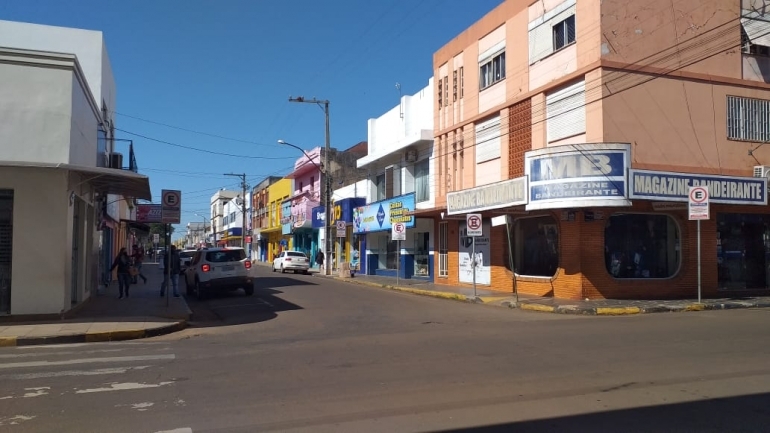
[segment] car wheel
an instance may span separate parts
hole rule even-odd
[[[244,287],[244,291],[246,296],[252,296],[254,293],[255,288],[253,283],[245,286]]]
[[[309,275],[310,274],[309,270],[304,270],[303,274],[305,275]]]
[[[283,265],[281,265],[281,269],[280,269],[282,274],[286,272],[284,268],[283,269]]]
[[[272,272],[276,272],[275,263],[273,263],[271,267],[272,271]]]
[[[197,299],[202,300],[204,299],[204,292],[200,284],[199,280],[196,279],[195,284],[195,294]]]

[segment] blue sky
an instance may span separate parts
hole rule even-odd
[[[140,172],[149,176],[154,198],[158,202],[161,189],[180,189],[183,193],[183,223],[202,220],[195,213],[208,214],[210,196],[221,187],[236,189],[238,180],[222,173],[246,173],[252,186],[268,175],[285,175],[299,155],[297,150],[275,144],[280,138],[308,149],[324,143],[324,114],[317,106],[287,102],[290,95],[331,100],[331,145],[341,150],[367,139],[367,120],[379,116],[398,104],[397,81],[403,94],[412,94],[425,87],[432,72],[432,53],[499,4],[502,0],[293,0],[143,0],[121,1],[87,0],[5,0],[0,3],[1,19],[98,30],[104,32],[117,86],[117,127],[123,130],[117,137],[134,140]],[[186,149],[168,143],[246,157],[230,157]]]

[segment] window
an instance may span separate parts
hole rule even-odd
[[[580,81],[562,88],[546,95],[547,143],[551,143],[555,141],[585,133],[586,129],[586,97],[585,80]]]
[[[314,191],[315,179],[315,177],[313,176],[312,175],[310,179],[310,183],[309,187],[311,192]]]
[[[453,70],[453,101],[457,101],[458,91],[458,73],[456,69],[454,72]]]
[[[299,185],[299,191],[300,193],[303,192],[304,185],[303,182],[300,182]]]
[[[672,218],[666,215],[644,214],[615,214],[608,218],[605,229],[605,265],[609,274],[616,278],[668,278],[673,276],[678,272],[680,261],[680,240],[678,226]]]
[[[438,107],[441,108],[443,107],[443,80],[440,78],[438,82]]]
[[[375,201],[385,200],[386,196],[386,179],[385,173],[376,176],[376,196]]]
[[[727,96],[727,138],[731,140],[741,141],[764,142],[770,141],[770,101],[766,100],[733,96]]]
[[[277,221],[276,202],[272,202],[271,204],[270,213],[270,226],[273,227],[277,225]]]
[[[553,51],[556,51],[575,42],[575,15],[573,15],[554,25],[552,29],[553,35]]]
[[[459,95],[460,99],[462,99],[464,95],[464,67],[460,67],[459,70]]]
[[[753,10],[741,9],[741,44],[743,53],[752,55],[765,57],[770,56],[770,38],[767,31],[770,30],[770,22],[765,14],[763,10]]]
[[[444,91],[444,97],[445,105],[449,105],[449,93],[448,76],[445,76],[443,80],[444,80],[444,85],[443,83]]]
[[[555,275],[559,265],[559,245],[558,226],[556,220],[549,216],[516,219],[512,233],[514,246],[514,263],[517,274],[526,276],[551,277]]]
[[[430,193],[429,188],[430,182],[429,163],[429,159],[427,158],[420,161],[415,164],[415,198],[417,203],[428,201],[430,198]]]
[[[491,86],[496,83],[505,79],[505,53],[504,51],[499,54],[491,58],[491,59],[480,65],[480,72],[479,77],[480,91]]]
[[[208,252],[206,254],[206,261],[213,263],[217,263],[236,262],[242,260],[246,258],[245,251],[241,249],[234,250],[227,250]]]
[[[429,251],[429,232],[418,232],[414,234],[414,276],[422,276],[426,277],[429,276],[429,262],[430,258]]]

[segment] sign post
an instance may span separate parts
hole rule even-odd
[[[397,222],[392,224],[392,231],[391,235],[393,240],[397,242],[397,286],[399,285],[400,279],[400,249],[401,241],[406,240],[406,225],[403,223]]]
[[[477,261],[475,245],[475,238],[483,235],[482,217],[481,214],[466,214],[466,235],[472,238],[472,245],[471,266],[473,274],[473,282],[474,298],[477,298],[476,275],[476,269],[478,265]]]
[[[179,224],[181,217],[181,191],[177,190],[162,190],[161,218],[161,222],[167,224]]]
[[[688,200],[689,220],[697,220],[697,281],[698,303],[701,302],[702,285],[701,246],[701,220],[710,220],[709,203],[709,191],[707,187],[703,186],[691,186],[689,189]]]
[[[157,252],[158,250],[160,237],[158,233],[154,233],[156,234],[153,234],[153,246],[154,246],[152,254],[154,259],[155,263],[158,263],[158,256]]]

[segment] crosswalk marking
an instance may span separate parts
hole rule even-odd
[[[171,360],[175,359],[175,354],[163,354],[161,355],[152,355],[134,356],[116,357],[94,358],[75,359],[56,361],[37,361],[6,363],[0,363],[0,369],[54,366],[95,363],[122,362],[144,361],[155,360]]]
[[[0,380],[26,380],[46,378],[73,376],[90,376],[114,374],[122,374],[132,370],[141,370],[150,368],[149,364],[141,366],[122,367],[112,368],[107,368],[88,370],[72,370],[52,372],[0,375]]]

